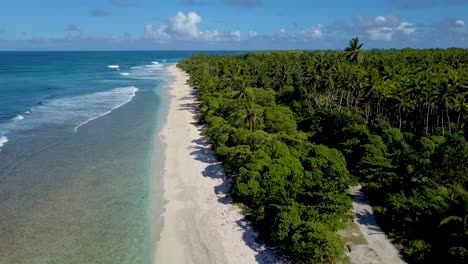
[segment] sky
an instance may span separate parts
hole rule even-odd
[[[457,47],[468,48],[468,0],[327,0],[323,1],[307,0],[40,0],[0,0],[0,50],[266,50],[289,49],[343,49],[351,37],[359,37],[367,49],[410,48],[440,48]]]

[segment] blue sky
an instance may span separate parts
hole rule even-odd
[[[0,7],[0,50],[79,50],[202,49],[340,49],[346,46],[348,40],[354,36],[360,37],[368,48],[398,48],[461,47],[468,48],[468,0],[360,0],[356,1],[338,0],[315,1],[310,0],[109,0],[2,0]]]

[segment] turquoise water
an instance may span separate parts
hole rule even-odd
[[[158,220],[162,203],[160,192],[161,179],[157,177],[162,169],[155,160],[162,160],[162,149],[154,138],[164,121],[165,104],[168,100],[165,88],[168,78],[165,67],[189,55],[193,52],[168,52],[0,52],[0,263],[149,263],[155,237],[154,222]]]

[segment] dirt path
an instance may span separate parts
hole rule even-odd
[[[343,230],[341,234],[344,238],[347,244],[348,250],[347,254],[350,258],[352,264],[396,264],[405,263],[395,246],[390,242],[386,235],[377,224],[372,208],[364,195],[361,186],[354,186],[356,187],[351,187],[350,192],[353,202],[353,213],[355,216],[354,223],[350,224],[347,229]]]

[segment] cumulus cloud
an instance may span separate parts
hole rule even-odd
[[[230,38],[231,38],[235,41],[240,41],[241,39],[241,34],[240,30],[235,30],[230,32],[228,33],[230,34],[228,34]]]
[[[370,40],[381,40],[388,41],[392,40],[393,29],[388,27],[381,27],[377,28],[369,29],[366,31]]]
[[[444,39],[457,39],[461,40],[468,37],[468,28],[465,24],[465,21],[460,19],[446,19],[439,22],[426,26],[427,28],[426,32],[428,35],[432,35],[437,38]]]
[[[399,26],[398,25],[397,30],[402,32],[402,33],[406,35],[410,35],[414,33],[416,30],[416,29],[413,25],[413,24],[406,22],[401,22]]]
[[[458,19],[454,20],[450,20],[446,25],[447,28],[449,32],[461,35],[463,36],[468,35],[468,29],[465,24],[464,20]]]
[[[375,21],[377,25],[385,24],[384,23],[388,20],[383,16],[379,16],[375,18]]]
[[[174,36],[179,39],[186,40],[190,40],[197,39],[199,35],[198,26],[202,21],[202,18],[198,14],[194,12],[189,12],[186,16],[183,12],[179,12],[173,17],[169,17],[169,24],[166,29],[167,33]]]
[[[456,20],[455,23],[456,26],[461,27],[465,27],[465,24],[463,20]]]
[[[368,18],[360,16],[356,17],[356,24],[354,30],[358,35],[364,33],[370,40],[389,41],[393,40],[394,36],[397,34],[409,36],[416,32],[416,28],[413,24],[406,21],[402,21],[400,17],[396,15],[389,15],[381,16],[383,15],[372,18]]]
[[[166,25],[161,25],[159,28],[155,29],[154,28],[152,24],[149,24],[145,26],[144,37],[147,39],[151,39],[156,40],[162,43],[169,41],[170,37],[165,31],[166,31],[167,27]]]
[[[194,12],[190,12],[187,14],[179,11],[176,15],[167,19],[167,23],[165,23],[156,28],[151,24],[146,25],[145,30],[145,38],[155,40],[162,43],[171,41],[172,40],[195,41],[225,41],[229,40],[234,41],[241,41],[241,32],[237,30],[226,32],[220,32],[217,30],[210,30],[200,31],[199,26],[203,20],[201,16]]]
[[[382,26],[383,27],[396,27],[400,24],[401,20],[399,16],[395,15],[386,15],[384,16],[378,16],[374,18],[369,18],[362,16],[360,16],[356,17],[356,24],[361,27],[365,28]]]
[[[215,30],[208,30],[206,31],[200,32],[200,39],[206,41],[218,41],[221,39],[221,35],[219,31]]]
[[[225,4],[242,8],[251,8],[260,7],[264,5],[263,0],[224,0]]]
[[[103,17],[111,15],[106,11],[101,9],[95,9],[90,11],[90,16],[93,17]]]
[[[313,26],[304,31],[304,33],[306,36],[307,37],[314,39],[314,40],[321,39],[324,37],[324,31],[323,33],[324,27],[324,26],[320,24]]]

